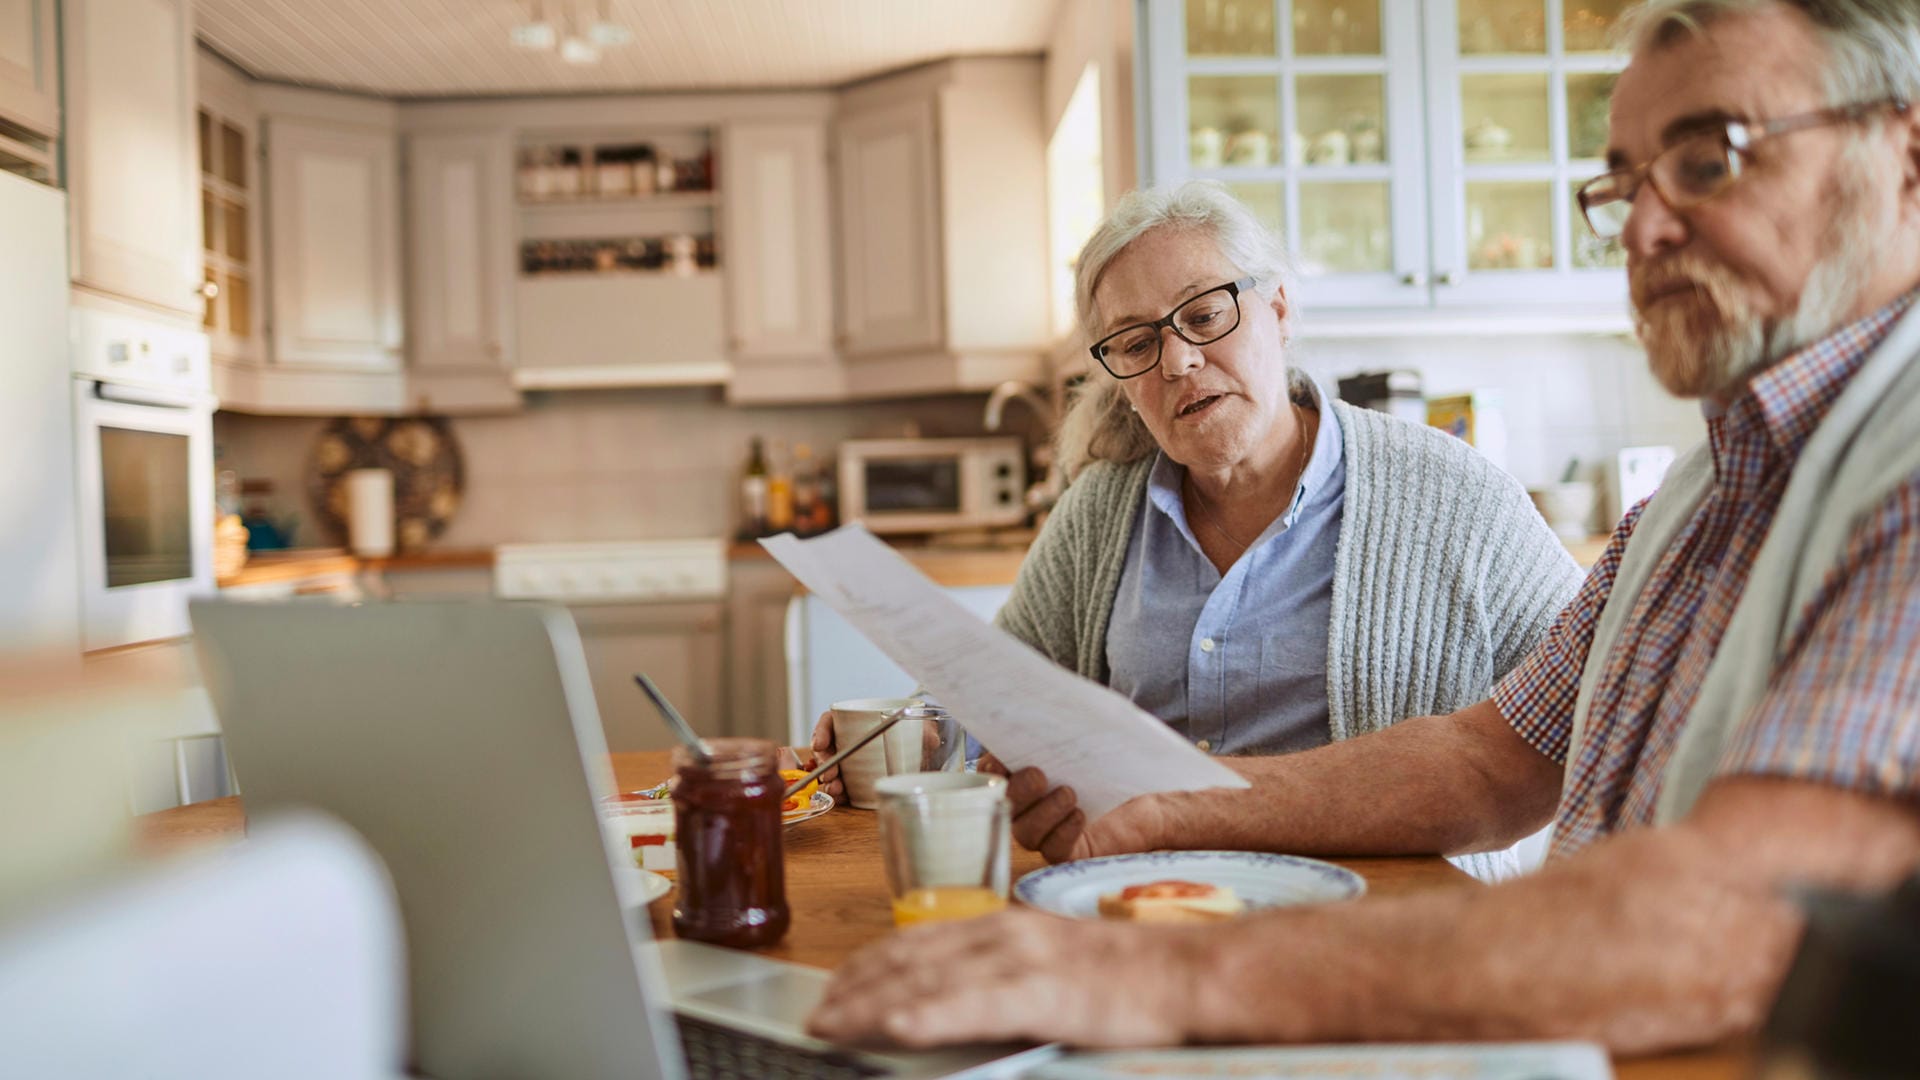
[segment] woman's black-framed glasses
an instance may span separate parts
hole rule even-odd
[[[1820,126],[1857,122],[1885,107],[1904,114],[1909,104],[1897,98],[1829,108],[1767,121],[1722,120],[1706,125],[1672,142],[1646,163],[1634,168],[1614,170],[1585,183],[1577,191],[1577,201],[1590,228],[1601,240],[1615,240],[1621,235],[1643,182],[1650,185],[1668,207],[1677,211],[1696,206],[1724,192],[1740,178],[1752,149],[1766,139]]]
[[[1251,288],[1257,278],[1248,276],[1195,295],[1155,322],[1130,325],[1112,333],[1090,348],[1092,356],[1117,380],[1141,376],[1159,365],[1162,355],[1164,338],[1162,331],[1169,328],[1184,341],[1198,347],[1220,340],[1236,329],[1240,320],[1238,297],[1241,292]]]

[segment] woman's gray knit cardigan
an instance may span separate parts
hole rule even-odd
[[[1529,653],[1579,587],[1581,571],[1535,510],[1518,482],[1465,443],[1434,429],[1335,401],[1347,469],[1342,527],[1337,546],[1327,650],[1327,693],[1332,740],[1339,740],[1381,729],[1409,717],[1447,713],[1488,698],[1495,682]],[[1151,456],[1130,464],[1099,463],[1087,468],[1066,490],[1020,568],[1012,593],[995,622],[1061,665],[1108,684],[1106,631],[1153,460]]]

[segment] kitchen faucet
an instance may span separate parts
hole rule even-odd
[[[1032,409],[1046,421],[1046,429],[1050,438],[1054,428],[1054,411],[1051,401],[1031,384],[1017,380],[1007,380],[997,385],[988,396],[983,423],[987,432],[999,432],[1002,423],[1005,406],[1009,401],[1017,399],[1025,401]]]
[[[998,432],[1002,424],[1006,405],[1015,399],[1024,401],[1044,422],[1042,443],[1032,453],[1036,476],[1025,492],[1024,501],[1030,512],[1043,516],[1059,497],[1064,486],[1054,463],[1055,450],[1051,442],[1058,430],[1059,416],[1052,400],[1031,384],[1017,380],[1007,380],[997,385],[990,393],[986,403],[983,424],[987,432]]]

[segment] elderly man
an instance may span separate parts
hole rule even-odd
[[[1594,1037],[1627,1054],[1698,1043],[1754,1028],[1773,997],[1802,924],[1785,893],[1791,885],[1883,890],[1920,864],[1920,311],[1908,310],[1920,285],[1920,114],[1920,13],[1909,0],[1651,0],[1627,24],[1632,57],[1613,97],[1608,174],[1584,187],[1580,202],[1594,230],[1625,245],[1641,335],[1654,373],[1674,393],[1703,399],[1711,440],[1679,463],[1660,493],[1625,517],[1604,557],[1543,644],[1478,705],[1298,755],[1241,761],[1252,790],[1145,797],[1091,823],[1031,769],[1012,782],[1021,841],[1059,859],[1158,847],[1252,848],[1337,854],[1459,852],[1504,846],[1558,816],[1552,858],[1541,873],[1505,885],[1270,914],[1196,929],[1077,923],[1025,912],[898,935],[850,959],[812,1021],[821,1036],[919,1045],[1009,1035],[1103,1046],[1218,1041]]]

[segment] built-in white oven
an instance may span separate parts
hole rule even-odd
[[[212,398],[205,388],[207,351],[205,335],[169,325],[76,309],[73,318],[75,431],[84,649],[94,650],[183,636],[189,633],[187,598],[212,592],[213,501]]]

